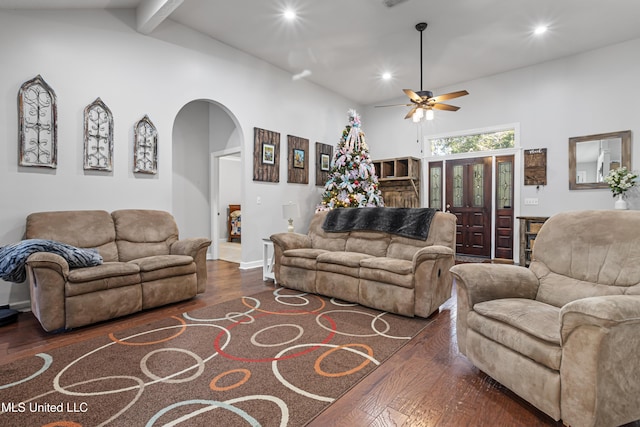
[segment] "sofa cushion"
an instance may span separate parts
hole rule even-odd
[[[118,210],[111,213],[115,225],[116,239],[120,261],[126,262],[137,259],[155,255],[169,255],[171,244],[178,240],[178,228],[172,215],[167,212],[150,210]]]
[[[284,251],[283,254],[286,257],[297,257],[311,259],[316,259],[320,254],[328,252],[326,250],[320,249],[315,249],[303,248],[301,249],[292,249]]]
[[[75,269],[71,269],[68,276],[68,280],[65,286],[65,296],[70,297],[110,289],[139,284],[140,280],[139,267],[128,263],[110,262],[93,267],[88,267]]]
[[[325,252],[318,255],[316,259],[318,263],[324,263],[340,265],[351,267],[359,268],[362,260],[367,258],[371,258],[371,255],[355,252]]]
[[[487,337],[552,369],[559,370],[561,360],[560,333],[560,310],[556,307],[534,300],[517,298],[505,298],[483,302],[473,305],[473,311],[468,314],[467,322],[468,327]]]
[[[413,262],[402,259],[398,259],[386,257],[378,257],[374,258],[368,258],[361,260],[360,265],[361,267],[365,267],[371,269],[377,269],[392,272],[398,274],[409,274],[413,273]]]
[[[57,241],[80,248],[96,248],[105,262],[119,261],[118,252],[115,241],[116,237],[113,220],[108,212],[100,210],[80,210],[76,211],[63,211],[39,212],[28,215],[26,222],[25,239],[43,239]]]
[[[361,268],[359,273],[361,278],[377,282],[385,283],[406,288],[413,289],[414,285],[413,264],[411,261],[382,257],[372,258],[363,259],[360,263]]]
[[[347,239],[345,249],[348,252],[358,252],[377,257],[383,257],[387,255],[387,250],[391,236],[387,233],[368,231],[352,231]]]
[[[316,271],[316,260],[317,256],[328,251],[320,249],[308,249],[293,249],[284,251],[280,261],[282,266],[296,267]]]
[[[148,282],[173,277],[188,275],[192,274],[196,272],[196,264],[190,256],[182,255],[158,255],[137,259],[129,262],[139,266],[140,272],[141,282]]]
[[[322,226],[328,211],[324,212],[320,212],[315,214],[312,219],[309,228],[309,235],[313,248],[331,251],[345,251],[346,240],[350,233],[328,233],[323,230]]]

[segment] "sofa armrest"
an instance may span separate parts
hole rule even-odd
[[[520,266],[504,264],[471,263],[455,265],[449,270],[455,278],[457,298],[456,331],[459,351],[466,355],[467,315],[472,310],[474,305],[480,302],[504,298],[524,298],[535,299],[539,285],[539,280],[530,269]]]
[[[272,241],[274,246],[273,259],[273,271],[276,283],[282,283],[282,280],[280,276],[280,268],[281,264],[280,260],[284,251],[291,249],[308,248],[312,248],[311,239],[308,235],[291,232],[284,233],[277,233],[270,236],[270,240]]]
[[[296,233],[292,232],[292,233],[287,232],[285,233],[280,233],[274,234],[270,236],[271,241],[283,251],[291,249],[311,248],[311,241],[310,237],[304,234]]]
[[[561,396],[563,420],[571,425],[619,425],[638,418],[640,387],[640,341],[637,334],[640,329],[640,295],[610,295],[579,299],[565,305],[560,312],[562,350],[561,385]],[[601,408],[605,406],[609,407],[606,411]],[[614,414],[617,418],[613,419],[609,418]]]
[[[455,264],[455,253],[451,248],[439,245],[434,245],[421,248],[414,254],[413,259],[414,289],[414,314],[423,317],[427,317],[437,310],[443,303],[451,297],[452,283],[452,279],[449,269]]]
[[[198,253],[203,249],[207,249],[211,245],[211,240],[207,238],[188,238],[179,240],[173,243],[170,248],[170,253],[173,255],[186,255],[190,256],[195,259]]]
[[[204,293],[207,285],[207,277],[206,254],[207,250],[211,243],[211,240],[207,238],[188,238],[175,241],[170,248],[170,253],[177,255],[187,255],[192,257],[196,265],[197,287],[197,293]]]
[[[69,272],[68,262],[62,257],[54,253],[38,252],[29,256],[26,263],[28,281],[30,289],[31,307],[32,312],[38,319],[45,331],[55,331],[65,328],[66,321],[65,302],[65,285]]]
[[[506,264],[469,263],[456,265],[450,269],[455,278],[458,289],[462,289],[467,300],[467,304],[471,307],[477,303],[502,298],[524,298],[535,299],[539,284],[539,280],[532,271],[525,267]]]

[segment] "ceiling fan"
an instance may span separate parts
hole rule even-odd
[[[408,89],[403,89],[404,93],[409,97],[411,104],[400,104],[376,106],[377,107],[404,106],[410,106],[412,107],[405,117],[405,119],[412,118],[414,122],[418,122],[422,119],[433,120],[433,109],[449,111],[457,111],[460,107],[444,104],[441,102],[463,96],[468,95],[468,91],[464,90],[458,91],[436,96],[430,91],[422,90],[423,76],[423,72],[422,68],[423,64],[422,34],[427,27],[427,23],[417,23],[415,27],[420,33],[420,91],[415,91]]]

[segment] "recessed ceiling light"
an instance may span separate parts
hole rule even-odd
[[[290,21],[295,19],[297,15],[296,16],[296,12],[292,9],[286,9],[283,14],[285,18],[286,19]]]
[[[392,78],[392,74],[389,72],[385,72],[382,74],[382,78],[385,80],[390,80]]]
[[[539,25],[541,26],[537,26],[534,30],[534,34],[536,35],[540,35],[544,33],[548,30],[548,27],[545,25]]]

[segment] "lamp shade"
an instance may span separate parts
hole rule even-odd
[[[288,204],[284,204],[282,207],[282,213],[283,219],[289,219],[298,218],[300,215],[299,208],[297,204],[290,202]]]

